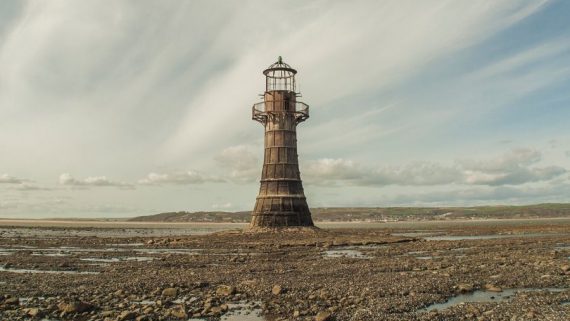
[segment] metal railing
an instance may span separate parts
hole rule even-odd
[[[294,104],[294,110],[267,110],[266,106],[266,102],[262,102],[254,104],[252,108],[252,119],[264,124],[268,121],[266,120],[273,115],[282,114],[293,114],[297,123],[302,122],[309,118],[309,106],[303,102],[295,101],[297,102],[285,101],[272,101],[268,103],[274,104],[278,104],[282,103],[289,104]]]

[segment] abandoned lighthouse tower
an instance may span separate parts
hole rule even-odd
[[[262,72],[266,78],[266,86],[262,102],[253,105],[252,112],[252,118],[264,125],[265,130],[264,145],[264,160],[260,184],[260,189],[252,215],[251,228],[263,228],[305,226],[313,226],[311,215],[304,193],[298,163],[296,126],[309,118],[309,105],[296,100],[299,95],[296,91],[296,85],[295,76],[297,71],[287,64],[279,57],[278,61]]]

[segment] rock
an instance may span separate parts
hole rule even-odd
[[[462,283],[457,285],[457,291],[460,293],[464,293],[473,291],[473,285],[471,284],[466,283]]]
[[[176,297],[178,294],[178,290],[175,288],[165,288],[162,292],[162,296],[167,297]]]
[[[216,294],[220,296],[229,296],[235,294],[236,290],[235,287],[231,286],[224,285],[220,285],[216,290]]]
[[[43,316],[43,315],[42,311],[38,308],[29,308],[24,310],[25,314],[31,317],[39,317]]]
[[[221,314],[223,310],[222,311],[222,307],[213,307],[210,309],[210,313],[212,313],[214,315],[219,315]]]
[[[568,264],[564,264],[566,265],[562,265],[561,268],[564,273],[565,271],[565,273],[570,271],[570,265]]]
[[[326,311],[320,311],[315,317],[315,321],[330,321],[331,319],[331,313]]]
[[[178,306],[174,306],[171,310],[170,308],[170,315],[171,315],[179,319],[188,319],[188,315],[185,309],[182,305],[176,305]]]
[[[486,284],[485,287],[486,290],[490,292],[501,292],[503,291],[502,288],[499,287],[492,284]]]
[[[111,317],[114,313],[114,311],[108,310],[102,312],[101,311],[100,316],[105,317]]]
[[[7,298],[4,302],[5,305],[19,305],[19,298],[15,297],[9,297],[11,298]]]
[[[121,321],[132,320],[136,318],[137,314],[131,311],[124,311],[120,313],[118,319],[116,320]]]
[[[279,295],[283,292],[283,288],[279,285],[274,285],[272,289],[272,294],[275,295]]]
[[[92,311],[95,307],[92,304],[80,301],[74,301],[69,303],[63,302],[59,304],[58,303],[58,308],[61,312],[70,313],[80,313]]]

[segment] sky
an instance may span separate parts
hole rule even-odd
[[[281,57],[298,71],[297,80],[303,101],[310,105],[311,118],[298,126],[299,167],[310,207],[363,206],[463,206],[570,202],[570,1],[455,0],[309,1],[123,1],[74,0],[30,1],[6,0],[0,2],[0,218],[128,217],[171,211],[251,211],[258,191],[263,154],[263,126],[251,120],[251,105],[258,102],[266,84],[261,71]]]

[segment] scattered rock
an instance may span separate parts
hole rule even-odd
[[[171,315],[179,319],[188,319],[188,315],[183,305],[177,305],[170,309],[170,315]]]
[[[275,295],[281,295],[279,294],[283,293],[284,289],[279,285],[274,285],[272,288],[272,294]]]
[[[503,291],[502,288],[492,284],[486,284],[485,287],[486,290],[490,292],[501,292]]]
[[[42,311],[38,308],[27,308],[29,309],[24,309],[25,314],[31,317],[39,317],[43,316],[43,315]]]
[[[219,285],[216,290],[216,294],[220,296],[228,296],[232,295],[236,293],[236,291],[235,287],[231,286],[223,285]]]
[[[136,318],[137,316],[135,312],[129,311],[124,311],[119,314],[118,321],[123,321],[132,320]]]
[[[462,283],[457,285],[457,290],[459,293],[463,293],[472,292],[474,288],[472,284],[464,283]]]
[[[175,288],[167,288],[162,291],[162,296],[167,297],[176,297],[178,294],[178,290]]]
[[[92,311],[95,308],[92,304],[80,301],[74,301],[69,303],[63,302],[58,305],[58,309],[62,312],[69,313],[80,313]]]
[[[11,298],[7,298],[4,302],[5,305],[19,305],[20,301],[19,303],[19,298],[15,297],[9,297]]]
[[[331,319],[331,313],[327,311],[320,311],[315,317],[315,321],[330,321]]]

